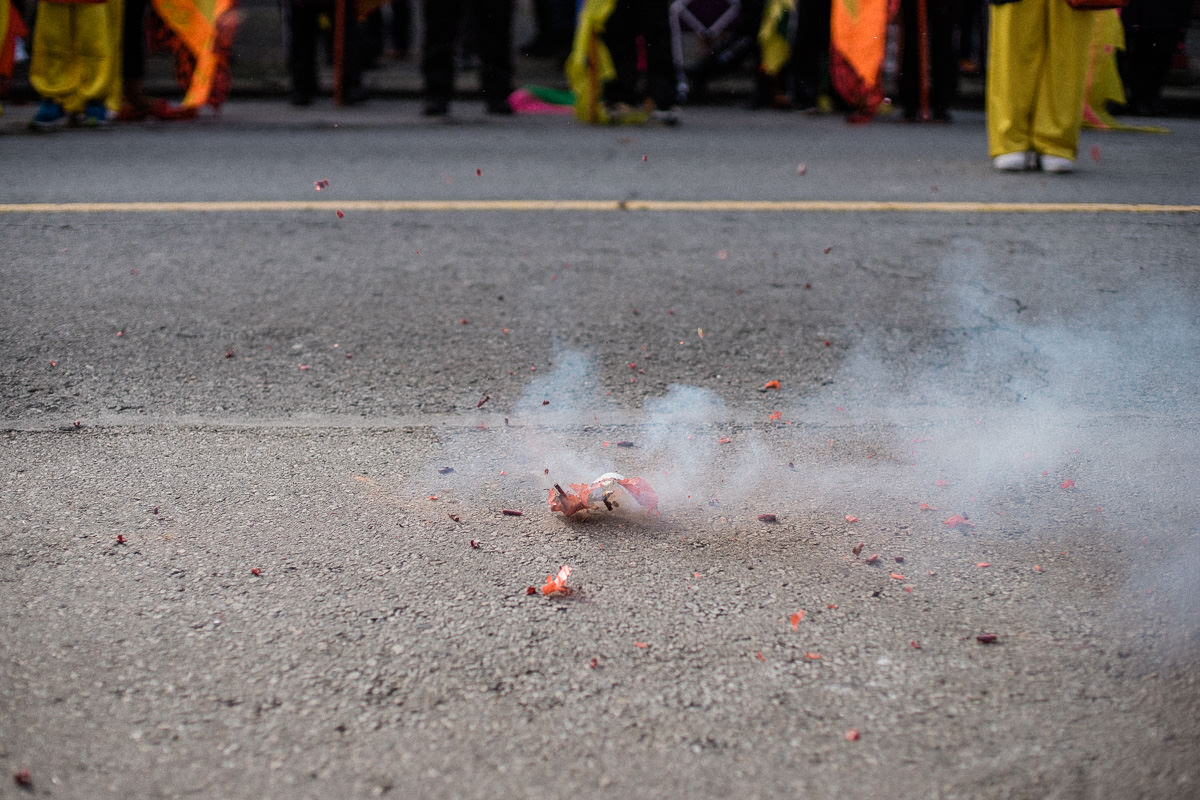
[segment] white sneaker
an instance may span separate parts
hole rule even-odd
[[[1023,152],[1013,152],[999,155],[993,158],[992,163],[993,167],[997,170],[1004,171],[1025,171],[1028,167],[1028,160],[1027,153]]]
[[[1070,173],[1074,171],[1074,161],[1068,158],[1042,154],[1040,157],[1040,166],[1043,171],[1051,173]]]

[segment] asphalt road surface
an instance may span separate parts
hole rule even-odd
[[[240,101],[216,119],[30,136],[10,122],[0,133],[0,418],[0,770],[0,797],[823,797],[1168,798],[1200,793],[1200,477],[1198,473],[1200,122],[1167,119],[1171,134],[1086,131],[1076,175],[996,175],[987,165],[982,116],[964,111],[953,125],[917,126],[719,109],[689,111],[679,129],[586,128],[563,118],[490,118],[463,102],[448,123],[420,119],[416,102],[376,102],[351,110]],[[610,470],[644,479],[659,499],[650,510],[621,488],[583,522],[551,512],[552,484],[586,483]],[[533,593],[563,564],[572,567],[565,596]]]

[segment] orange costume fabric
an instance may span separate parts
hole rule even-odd
[[[882,71],[885,56],[887,23],[896,7],[894,0],[834,0],[831,8],[830,53],[830,70],[834,88],[845,101],[860,113],[872,115],[884,99]]]
[[[186,90],[180,107],[196,109],[206,104],[218,109],[228,96],[232,81],[230,58],[237,21],[236,0],[153,0],[153,8],[162,25],[157,28],[151,25],[151,36],[157,44],[168,47],[176,56],[176,78]]]

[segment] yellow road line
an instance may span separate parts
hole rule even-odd
[[[463,212],[482,211],[505,212],[579,211],[588,212],[637,211],[675,212],[798,212],[941,213],[964,214],[997,213],[1120,213],[1133,214],[1156,213],[1200,213],[1200,205],[1125,203],[1000,202],[846,201],[800,200],[793,201],[680,200],[378,200],[341,201],[231,201],[16,203],[0,204],[0,213],[192,213],[344,211],[365,212]]]

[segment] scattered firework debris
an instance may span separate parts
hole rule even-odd
[[[257,577],[262,575],[261,568],[257,567],[253,567],[250,571],[253,576]]]
[[[856,729],[850,729],[844,734],[845,738],[848,742],[852,742],[860,740],[860,732]]]
[[[757,516],[758,521],[766,523],[776,523],[778,520],[776,514],[772,513],[762,513]]]
[[[617,473],[610,472],[602,475],[589,484],[570,484],[569,491],[556,482],[550,491],[548,501],[552,511],[560,512],[567,518],[585,519],[589,511],[597,510],[601,503],[609,512],[619,505],[612,499],[618,486],[626,490],[641,506],[651,511],[657,508],[658,500],[656,492],[644,479],[637,477],[626,477]]]
[[[855,523],[859,521],[858,517],[850,514],[846,514],[844,518],[847,523]]]
[[[565,585],[572,572],[571,567],[563,564],[555,575],[547,575],[545,584],[540,589],[541,594],[545,596],[558,595],[565,595],[569,594],[571,590]]]
[[[986,633],[984,634],[980,634],[975,637],[978,642],[982,644],[993,644],[998,642],[998,634]]]
[[[802,609],[789,616],[789,622],[793,630],[798,630],[799,624],[803,619],[806,612]]]
[[[1071,479],[1066,479],[1060,484],[1060,488],[1065,489],[1071,489],[1076,486],[1075,481]]]
[[[760,390],[761,391],[765,392],[772,389],[777,390],[781,389],[781,385],[779,380],[773,379],[766,382]]]
[[[326,188],[328,188],[330,184],[329,180],[324,179],[314,181],[314,191],[321,191]]]
[[[967,516],[957,513],[942,522],[951,529],[962,526],[963,527],[975,527],[975,523],[970,522]]]
[[[518,517],[523,516],[523,511],[506,508],[502,510],[502,514],[506,516],[513,516]]]

